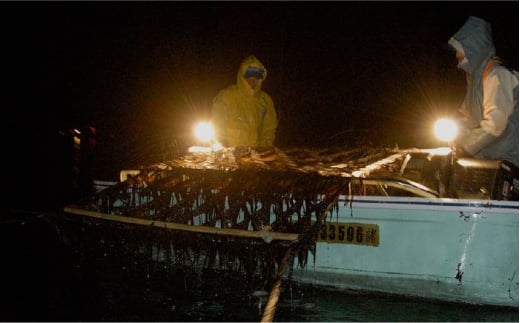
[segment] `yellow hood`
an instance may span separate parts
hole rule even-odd
[[[237,85],[241,91],[245,91],[250,94],[250,88],[247,82],[244,78],[244,75],[247,69],[250,67],[261,69],[264,71],[262,81],[266,80],[267,71],[263,64],[253,55],[250,55],[242,61],[237,74]],[[255,92],[256,95],[261,91],[262,85],[261,83]]]

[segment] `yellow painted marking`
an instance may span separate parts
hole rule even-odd
[[[372,246],[376,247],[379,246],[379,239],[380,233],[378,224],[354,223],[349,222],[349,223],[328,222],[322,224],[319,232],[317,241],[319,242],[352,244]]]

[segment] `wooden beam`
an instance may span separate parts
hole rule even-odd
[[[103,213],[75,208],[76,207],[65,207],[64,212],[72,214],[80,215],[111,221],[148,226],[152,226],[176,230],[200,233],[222,235],[249,238],[255,238],[262,239],[267,242],[273,240],[296,241],[300,236],[299,234],[291,233],[272,232],[264,231],[253,231],[236,229],[220,228],[204,226],[196,226],[171,222],[159,221],[137,218]]]

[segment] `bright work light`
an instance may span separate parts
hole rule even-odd
[[[195,135],[197,139],[203,142],[207,142],[211,143],[214,139],[214,130],[210,122],[201,122],[195,126]]]
[[[440,140],[447,142],[452,142],[455,138],[457,134],[457,127],[456,123],[452,120],[448,119],[440,119],[435,123],[434,128],[434,132],[437,138]]]

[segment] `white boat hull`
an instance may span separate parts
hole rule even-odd
[[[310,255],[308,267],[294,271],[293,277],[296,281],[334,288],[382,292],[449,301],[518,307],[518,202],[388,197],[357,196],[351,201],[347,196],[341,196],[338,213],[327,219],[329,224],[318,241],[314,260]],[[363,229],[366,236],[367,225],[376,225],[379,235],[377,244],[356,242],[356,231]],[[337,224],[343,224],[345,228],[352,226],[354,235],[343,234],[343,240],[339,239],[340,231]]]

